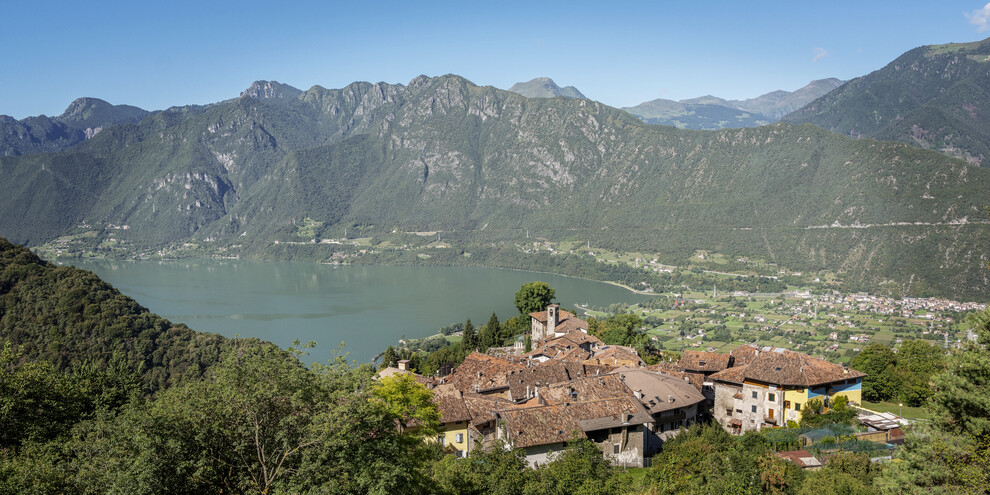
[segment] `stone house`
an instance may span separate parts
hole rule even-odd
[[[866,374],[798,352],[777,348],[763,348],[745,365],[732,367],[708,377],[714,384],[715,394],[713,416],[729,432],[736,434],[768,427],[784,426],[787,421],[800,421],[803,407],[811,399],[820,398],[827,409],[834,398],[843,396],[853,403],[861,403],[862,379]]]
[[[587,321],[578,318],[573,314],[567,311],[560,310],[559,304],[552,304],[548,306],[546,311],[530,313],[531,319],[531,339],[534,345],[536,345],[546,339],[560,337],[574,331],[580,331],[587,334],[589,327]]]
[[[596,400],[576,401],[508,409],[496,412],[497,422],[496,433],[498,438],[504,440],[509,448],[523,448],[528,463],[535,468],[549,461],[553,453],[566,449],[566,442],[578,436],[584,436],[599,446],[615,465],[644,467],[646,448],[646,430],[652,419],[648,412],[635,398],[628,396]]]
[[[659,451],[663,443],[677,435],[681,428],[687,428],[698,421],[700,416],[704,411],[705,398],[697,388],[683,379],[639,368],[624,368],[616,369],[611,376],[618,377],[650,413],[653,423],[646,428],[646,448],[647,456],[651,456]]]

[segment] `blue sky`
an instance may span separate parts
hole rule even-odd
[[[776,89],[795,90],[814,79],[829,77],[848,79],[879,69],[902,53],[919,45],[972,41],[989,37],[990,4],[983,1],[807,2],[620,2],[547,1],[447,2],[229,2],[61,1],[35,2],[0,0],[0,113],[20,118],[37,114],[58,115],[77,97],[89,96],[154,110],[176,105],[209,103],[233,97],[256,80],[276,80],[305,90],[314,85],[337,89],[357,80],[405,84],[418,75],[459,74],[478,84],[506,88],[517,82],[548,75],[560,85],[574,85],[587,96],[613,106],[630,106],[656,98],[683,99],[710,94],[729,99],[751,98]]]

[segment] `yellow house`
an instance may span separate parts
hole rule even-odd
[[[819,398],[826,408],[838,397],[843,396],[851,403],[860,403],[862,399],[862,379],[866,374],[801,353],[783,349],[766,347],[761,349],[746,349],[752,353],[741,365],[731,367],[709,377],[715,388],[715,402],[712,415],[729,431],[737,434],[766,427],[784,426],[787,421],[799,422],[809,400]]]
[[[436,439],[447,451],[458,457],[465,457],[473,448],[472,441],[468,430],[470,423],[470,413],[464,402],[462,394],[453,384],[438,385],[433,390],[433,400],[437,405],[441,415],[441,430]]]

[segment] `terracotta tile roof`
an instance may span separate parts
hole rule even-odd
[[[759,348],[752,344],[745,344],[736,348],[729,353],[732,358],[731,366],[739,366],[747,364],[759,354]]]
[[[553,360],[536,365],[513,371],[507,375],[506,380],[511,398],[515,400],[523,400],[533,395],[536,387],[545,388],[551,384],[576,379],[585,375],[585,366],[579,362],[559,361]],[[527,397],[527,387],[529,392]]]
[[[692,406],[703,402],[705,398],[700,391],[690,384],[682,380],[671,376],[642,369],[634,369],[620,368],[611,375],[619,377],[627,388],[634,392],[640,392],[642,396],[641,401],[651,414]]]
[[[708,377],[708,380],[717,381],[741,385],[745,380],[745,371],[748,366],[736,366],[713,374]]]
[[[575,432],[586,432],[625,425],[632,425],[654,422],[647,411],[632,397],[619,398],[582,402],[574,402],[500,411],[499,415],[506,425],[506,430],[515,448],[520,448],[564,442],[570,439]]]
[[[462,421],[470,421],[471,415],[459,390],[451,384],[446,384],[437,386],[433,390],[433,401],[436,403],[441,414],[441,423],[450,423]]]
[[[545,390],[540,390],[540,396],[550,404],[561,404],[567,402],[599,400],[632,396],[631,392],[617,375],[602,375],[582,378],[553,384]]]
[[[499,411],[499,415],[506,427],[506,431],[514,449],[540,445],[546,445],[564,442],[570,439],[575,431],[581,431],[575,420],[564,412],[565,406],[558,405]]]
[[[695,373],[680,371],[678,363],[662,362],[655,365],[646,366],[647,370],[656,372],[684,380],[688,383],[693,386],[700,392],[703,388],[705,379],[705,375],[700,373]]]
[[[569,413],[575,417],[583,432],[587,432],[627,425],[633,425],[655,422],[649,413],[634,396],[626,397],[568,404]]]
[[[708,379],[730,383],[741,384],[745,380],[751,380],[778,385],[809,387],[863,377],[866,374],[801,353],[779,348],[764,348],[745,365],[733,367],[712,375]]]
[[[864,373],[854,370],[846,369],[839,365],[798,352],[781,349],[774,349],[763,351],[746,366],[745,378],[773,384],[798,386],[807,387],[863,377]]]
[[[506,378],[512,371],[525,369],[523,365],[515,364],[506,359],[487,355],[476,352],[472,352],[451,374],[444,378],[444,383],[450,383],[463,392],[487,390],[507,387]]]
[[[594,347],[604,345],[604,344],[599,338],[584,331],[578,330],[573,330],[558,338],[559,339],[565,339],[579,345]]]
[[[471,419],[470,420],[472,425],[481,425],[495,420],[495,411],[510,403],[507,399],[503,399],[493,396],[469,392],[465,392],[462,396],[465,406],[468,410]]]
[[[716,372],[721,371],[729,367],[730,355],[719,353],[688,350],[685,350],[678,364],[682,370],[698,372]]]
[[[610,345],[597,348],[592,357],[584,362],[587,364],[606,364],[614,366],[644,366],[645,364],[640,358],[637,351],[630,347],[614,345]]]

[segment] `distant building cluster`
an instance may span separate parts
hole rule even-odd
[[[863,374],[795,351],[744,345],[727,354],[686,350],[679,361],[646,366],[634,348],[606,344],[588,332],[588,323],[552,304],[544,311],[530,313],[533,350],[525,353],[520,345],[471,354],[446,377],[416,377],[433,390],[444,430],[437,439],[452,455],[463,456],[478,448],[492,448],[500,439],[509,448],[524,449],[528,463],[535,467],[548,461],[552,453],[559,451],[577,434],[597,444],[617,465],[642,466],[683,428],[712,417],[731,433],[737,434],[801,420],[802,408],[811,399],[820,398],[827,407],[830,400],[843,395],[851,402],[860,403]],[[410,372],[407,361],[400,361],[397,368],[382,369],[380,376]]]

